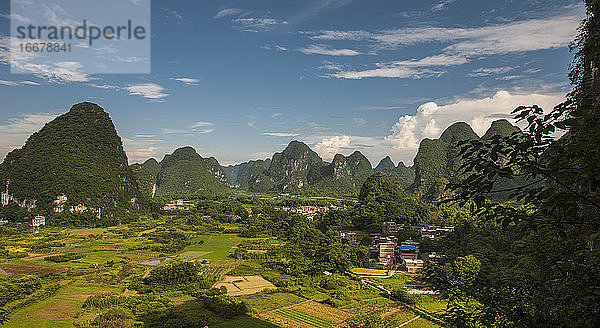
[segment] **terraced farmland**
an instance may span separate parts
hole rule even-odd
[[[286,308],[275,311],[276,314],[291,318],[296,321],[307,324],[312,327],[325,328],[333,326],[333,322],[326,320],[295,308]]]

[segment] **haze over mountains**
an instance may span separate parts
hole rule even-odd
[[[457,178],[460,164],[457,144],[462,141],[480,138],[467,123],[459,122],[448,127],[438,139],[422,139],[413,166],[408,167],[402,162],[395,165],[389,156],[385,156],[373,170],[371,162],[358,150],[347,156],[336,154],[331,162],[326,162],[304,142],[293,141],[283,150],[264,160],[254,160],[235,165],[222,167],[214,157],[203,158],[190,146],[178,148],[159,162],[152,158],[141,164],[128,165],[121,141],[108,114],[100,107],[91,103],[82,103],[73,106],[69,112],[60,116],[31,136],[23,147],[10,153],[0,166],[0,177],[3,187],[10,180],[9,193],[20,202],[27,200],[48,207],[59,194],[67,194],[71,204],[83,203],[89,206],[119,206],[158,196],[184,196],[227,193],[234,189],[265,193],[284,193],[320,196],[356,196],[364,182],[375,172],[381,172],[400,182],[402,187],[426,198],[438,198],[447,183]],[[494,122],[481,139],[486,140],[496,134],[507,135],[520,130],[504,119]]]

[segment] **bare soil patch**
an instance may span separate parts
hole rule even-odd
[[[215,288],[219,288],[223,286],[227,289],[227,295],[234,296],[248,295],[257,293],[262,291],[266,289],[276,289],[276,286],[262,277],[260,276],[224,276],[222,280],[214,285]]]

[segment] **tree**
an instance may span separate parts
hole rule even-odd
[[[600,76],[595,72],[600,63],[600,0],[587,0],[586,4],[588,16],[582,23],[579,36],[572,46],[576,53],[570,74],[574,90],[567,95],[567,100],[548,112],[536,105],[522,106],[514,110],[515,118],[526,123],[525,133],[514,133],[508,137],[495,136],[485,140],[470,140],[462,143],[460,152],[466,159],[460,169],[466,178],[448,185],[448,191],[454,195],[451,200],[470,207],[482,220],[487,220],[489,230],[498,222],[507,231],[519,230],[520,234],[512,234],[512,244],[520,249],[522,269],[516,271],[512,279],[501,279],[502,272],[490,266],[483,266],[479,276],[498,283],[490,285],[474,284],[472,290],[461,288],[462,282],[443,278],[453,270],[443,265],[441,270],[430,270],[429,278],[448,296],[455,290],[465,292],[481,305],[474,308],[449,308],[449,313],[467,327],[469,323],[484,322],[498,326],[539,326],[584,327],[600,326],[600,253],[597,246],[600,241],[600,142]],[[494,188],[501,179],[520,180],[524,183],[504,190]],[[502,203],[491,201],[489,195],[496,192],[508,192],[511,201]],[[475,245],[479,241],[466,239],[465,244]],[[446,259],[447,263],[456,259],[456,254]],[[559,139],[555,133],[563,134]]]

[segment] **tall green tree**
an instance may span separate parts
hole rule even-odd
[[[596,69],[600,64],[600,0],[586,0],[587,17],[581,24],[579,36],[572,45],[576,53],[570,73],[573,89],[565,101],[548,112],[536,105],[522,106],[514,110],[515,118],[526,123],[525,134],[514,133],[510,136],[494,136],[485,141],[473,140],[462,143],[460,153],[466,160],[461,169],[466,178],[449,185],[449,191],[455,195],[454,200],[470,207],[483,219],[507,230],[520,230],[513,237],[512,244],[519,249],[516,256],[522,256],[521,270],[516,270],[512,279],[501,279],[501,270],[494,270],[493,266],[483,266],[478,276],[487,278],[475,280],[470,289],[461,288],[462,282],[443,278],[453,271],[444,264],[430,269],[428,278],[447,295],[456,290],[464,297],[472,297],[482,305],[472,311],[453,311],[455,326],[469,327],[483,322],[485,326],[513,327],[600,327],[600,319],[600,198],[600,77]],[[496,192],[508,192],[512,201],[502,203],[491,201],[489,195]],[[498,180],[520,180],[521,184],[502,190],[496,188]],[[501,245],[481,245],[479,240],[463,240],[472,247],[496,247]],[[457,253],[447,257],[446,262],[457,261]]]

